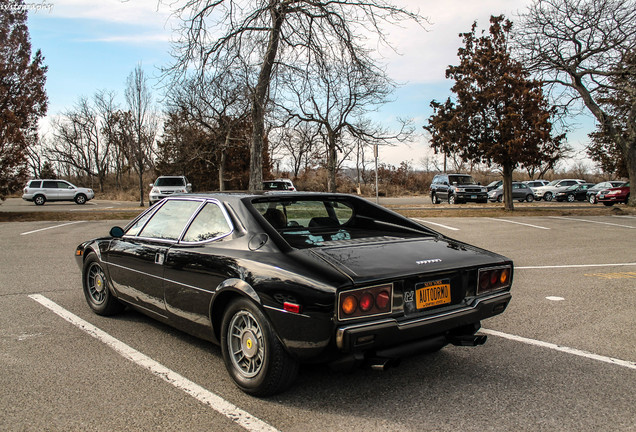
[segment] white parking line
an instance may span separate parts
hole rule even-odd
[[[77,221],[73,222],[70,222],[45,228],[35,230],[21,233],[20,235],[26,235],[38,232],[47,230],[61,227],[69,225],[74,224],[85,222],[86,221]]]
[[[497,221],[507,222],[509,223],[522,225],[539,229],[547,230],[551,229],[549,228],[535,225],[508,220],[504,219],[496,218],[485,217],[484,219],[487,219]]]
[[[447,229],[455,231],[457,231],[460,229],[452,227],[444,225],[437,223],[431,222],[423,219],[417,218],[412,218],[415,220],[423,223],[438,226]]]
[[[585,351],[573,348],[558,345],[509,334],[493,330],[481,329],[480,331],[489,335],[496,336],[523,343],[550,349],[578,356],[590,359],[625,367],[636,370],[636,362],[622,360],[614,358],[603,356]]]
[[[620,227],[623,227],[631,229],[636,228],[636,227],[632,226],[623,225],[606,222],[588,220],[575,218],[566,217],[554,216],[548,216],[551,218],[576,221],[591,223],[602,224]]]
[[[597,267],[601,267],[624,266],[636,266],[636,261],[631,263],[619,263],[597,264],[586,264],[564,265],[559,265],[537,266],[524,266],[514,267],[515,270],[524,269],[539,269],[562,268],[574,268]]]
[[[213,393],[171,370],[147,356],[127,345],[100,329],[73,314],[42,295],[36,294],[28,296],[67,321],[110,347],[123,357],[148,370],[153,374],[185,392],[209,407],[220,413],[249,431],[260,432],[278,430],[273,427]]]

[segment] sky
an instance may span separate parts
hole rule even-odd
[[[48,67],[46,88],[49,99],[49,113],[40,126],[46,132],[50,119],[73,107],[81,97],[91,97],[99,90],[115,91],[121,104],[127,77],[137,65],[141,65],[155,87],[153,91],[156,99],[160,98],[162,91],[159,80],[160,68],[170,64],[170,42],[178,23],[171,11],[170,0],[33,0],[24,0],[29,12],[28,22],[33,50],[40,49]],[[419,11],[430,22],[423,27],[412,24],[391,28],[386,35],[398,53],[386,49],[381,52],[388,74],[401,85],[393,97],[394,101],[382,107],[373,118],[388,127],[394,127],[396,117],[412,118],[416,129],[420,131],[432,112],[429,105],[432,99],[443,101],[451,95],[452,82],[444,77],[448,65],[457,64],[457,50],[462,43],[458,33],[470,31],[472,23],[476,20],[480,29],[487,29],[489,16],[503,14],[512,20],[529,4],[531,0],[393,0],[395,4]],[[415,169],[423,168],[423,159],[432,155],[426,136],[422,133],[411,143],[380,149],[379,161],[396,166],[408,160]],[[578,117],[568,137],[568,144],[576,150],[574,156],[564,166],[581,163],[592,169],[592,164],[587,160],[583,150],[589,133],[595,126],[590,115]]]

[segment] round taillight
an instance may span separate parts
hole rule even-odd
[[[484,290],[488,288],[490,280],[490,277],[488,273],[486,272],[485,272],[480,275],[480,279],[479,284],[481,289]]]
[[[491,271],[490,280],[491,285],[495,285],[498,282],[499,278],[499,271],[495,270]]]
[[[375,301],[378,308],[381,309],[385,309],[387,306],[389,302],[390,298],[388,291],[381,291],[376,297]]]
[[[373,297],[370,293],[366,292],[360,297],[359,304],[359,306],[362,312],[368,312],[373,306],[374,302]]]
[[[500,275],[499,277],[499,281],[502,285],[503,284],[507,283],[509,275],[510,270],[506,268],[502,270]]]
[[[346,297],[342,303],[341,309],[345,315],[350,315],[355,312],[356,306],[357,306],[357,302],[356,298],[352,295],[350,295]]]

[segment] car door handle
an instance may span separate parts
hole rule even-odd
[[[162,265],[164,264],[165,257],[165,253],[163,252],[157,252],[155,256],[155,264]]]

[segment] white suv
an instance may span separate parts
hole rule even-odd
[[[585,183],[585,180],[577,179],[561,179],[557,180],[554,180],[544,186],[538,187],[533,189],[535,194],[535,199],[539,200],[543,199],[546,201],[551,201],[558,191],[564,190],[568,187],[579,184]]]
[[[77,187],[70,183],[64,180],[46,179],[35,179],[28,182],[23,191],[22,198],[27,201],[33,202],[37,205],[42,205],[47,201],[72,201],[81,205],[94,198],[94,193],[92,189],[87,188]]]
[[[149,194],[149,202],[151,206],[158,201],[166,197],[176,193],[192,193],[192,186],[185,176],[159,176],[153,184],[150,184],[151,190]]]

